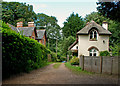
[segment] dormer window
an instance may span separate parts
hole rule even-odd
[[[96,41],[98,37],[98,34],[96,30],[91,30],[90,33],[90,40],[92,41]]]

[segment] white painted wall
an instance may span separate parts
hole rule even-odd
[[[71,50],[76,50],[78,45],[78,43],[72,47]]]
[[[109,52],[109,35],[98,35],[98,40],[96,41],[90,41],[90,39],[89,35],[78,35],[78,56],[82,55],[87,56],[89,56],[89,52],[88,49],[93,46],[94,46],[99,49],[99,51],[103,51],[108,50]],[[103,43],[103,39],[105,42],[106,43]],[[99,54],[99,53],[98,51],[97,57]]]

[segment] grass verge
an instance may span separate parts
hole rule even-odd
[[[56,68],[60,68],[58,67],[62,64],[60,63],[55,63],[53,66],[53,68],[58,69]]]
[[[79,67],[73,66],[69,63],[71,62],[67,62],[66,64],[65,62],[65,66],[73,72],[78,74],[82,73],[93,74],[95,74],[93,72],[89,72],[84,70],[83,72],[82,69],[78,66]]]

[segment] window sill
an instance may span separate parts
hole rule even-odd
[[[91,41],[98,41],[94,39],[93,39],[88,40]]]

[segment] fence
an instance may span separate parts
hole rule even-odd
[[[112,57],[102,56],[96,56],[98,57],[94,56],[90,57],[91,56],[80,56],[80,63],[79,63],[81,68],[83,69],[81,70],[86,70],[92,72],[100,73],[113,74],[118,74],[119,72],[117,71],[120,71],[119,69],[120,69],[118,66],[120,62],[120,58],[117,56]]]

